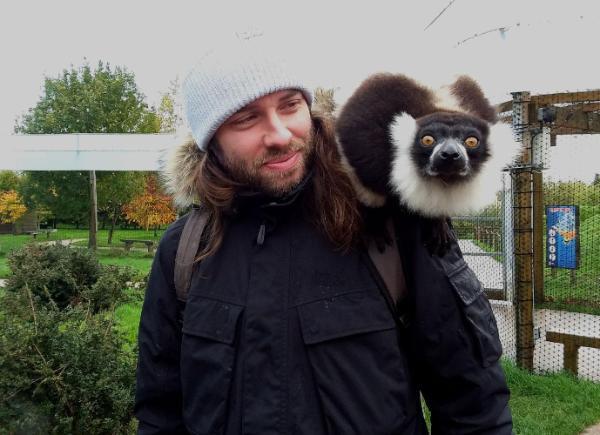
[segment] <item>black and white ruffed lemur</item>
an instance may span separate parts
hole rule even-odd
[[[466,76],[459,76],[454,83],[436,90],[432,90],[403,75],[380,72],[366,79],[342,107],[336,120],[336,131],[344,162],[348,167],[361,202],[370,207],[381,207],[389,199],[398,198],[401,205],[411,211],[427,218],[431,229],[430,238],[432,251],[443,253],[449,236],[448,217],[475,211],[492,202],[501,186],[500,171],[515,159],[519,149],[509,125],[497,123],[497,113],[474,80]]]

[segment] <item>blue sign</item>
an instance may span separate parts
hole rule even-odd
[[[578,207],[573,205],[564,206],[562,205],[550,206],[546,206],[546,226],[547,230],[546,237],[546,258],[547,266],[557,268],[561,268],[574,269],[578,268],[579,258],[579,218]]]

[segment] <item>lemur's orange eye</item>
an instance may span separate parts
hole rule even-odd
[[[433,136],[429,135],[426,135],[421,138],[421,144],[428,147],[432,146],[435,142],[435,140]]]
[[[478,146],[479,141],[476,137],[472,136],[465,139],[464,143],[467,148],[474,148]]]

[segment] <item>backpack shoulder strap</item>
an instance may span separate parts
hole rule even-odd
[[[183,302],[187,300],[195,260],[200,244],[201,238],[208,221],[209,213],[205,208],[194,206],[189,215],[183,229],[179,242],[175,259],[174,274],[174,282],[176,290],[177,299]]]
[[[391,298],[396,306],[407,294],[407,289],[400,256],[397,244],[395,229],[392,219],[386,220],[386,229],[390,237],[390,243],[386,244],[383,250],[379,249],[375,242],[371,242],[368,247],[368,254],[384,283]]]

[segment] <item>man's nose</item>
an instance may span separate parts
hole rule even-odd
[[[266,146],[288,146],[292,138],[292,134],[285,123],[277,114],[273,114],[268,117],[268,123],[267,130],[264,136],[264,142]]]

